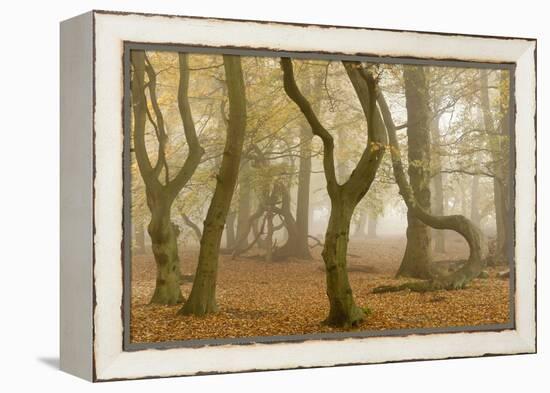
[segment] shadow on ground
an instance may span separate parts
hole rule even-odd
[[[47,366],[54,369],[58,370],[59,368],[59,364],[60,362],[59,357],[39,357],[37,360]]]

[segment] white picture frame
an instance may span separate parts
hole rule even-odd
[[[347,27],[323,26],[176,16],[93,11],[63,22],[61,28],[61,369],[91,381],[98,381],[312,367],[495,355],[533,353],[536,347],[536,39],[460,35]],[[516,171],[515,176],[514,323],[512,328],[498,331],[452,332],[395,336],[353,337],[329,340],[313,339],[302,342],[261,343],[154,349],[124,350],[123,285],[124,281],[122,244],[123,238],[123,139],[124,43],[164,44],[249,50],[257,49],[279,52],[321,53],[348,56],[366,56],[510,64],[514,65]]]

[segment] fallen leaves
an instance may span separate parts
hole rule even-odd
[[[270,263],[246,258],[232,259],[227,256],[220,256],[217,292],[218,313],[202,317],[177,315],[180,306],[148,305],[154,289],[155,269],[153,256],[134,257],[132,272],[131,342],[156,342],[180,340],[292,335],[345,331],[320,324],[328,314],[328,303],[325,292],[325,275],[318,249],[313,261],[294,260]],[[382,285],[394,285],[409,281],[405,279],[394,279],[393,275],[399,264],[404,247],[403,238],[387,238],[382,240],[355,241],[350,246],[350,252],[364,257],[349,258],[348,264],[353,267],[349,273],[356,303],[362,307],[367,307],[371,312],[364,322],[352,331],[469,326],[505,323],[509,321],[509,281],[496,277],[498,271],[489,269],[489,279],[476,280],[465,290],[416,293],[407,291],[372,295],[372,288]],[[183,274],[193,274],[198,252],[186,250],[181,255]],[[459,259],[468,250],[463,243],[452,243],[450,254]],[[181,285],[184,296],[189,294],[192,284],[188,279]]]

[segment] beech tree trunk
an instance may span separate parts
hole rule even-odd
[[[339,196],[331,200],[331,212],[327,229],[325,236],[325,241],[322,253],[326,271],[327,292],[330,304],[330,309],[329,314],[325,322],[330,325],[337,326],[353,326],[360,322],[364,317],[363,311],[355,304],[347,272],[347,251],[348,247],[351,218],[355,206],[352,201],[348,201],[343,197]]]
[[[431,162],[430,150],[429,117],[429,103],[428,88],[423,66],[404,66],[405,91],[407,112],[408,160],[408,172],[411,186],[418,204],[426,211],[430,211],[431,207],[430,176],[429,166]],[[419,219],[412,211],[407,211],[407,218],[408,224],[406,233],[407,237],[407,245],[397,276],[404,276],[418,278],[429,278],[432,259],[431,250],[431,235],[430,228]]]
[[[409,184],[403,168],[399,146],[391,113],[382,93],[378,93],[378,101],[384,120],[388,134],[394,175],[402,197],[408,208],[419,220],[433,228],[443,230],[452,230],[462,235],[468,244],[470,252],[467,262],[456,271],[448,275],[431,274],[428,281],[408,283],[396,286],[387,286],[376,288],[373,292],[377,293],[407,289],[415,291],[426,291],[442,289],[462,289],[482,272],[485,267],[487,254],[487,244],[485,238],[481,232],[469,219],[461,215],[436,216],[429,213],[417,202],[413,189]]]
[[[266,206],[261,202],[254,214],[251,215],[248,220],[248,225],[253,231],[255,239],[254,243],[258,244],[259,248],[263,248],[263,243],[259,236],[262,234],[259,228],[259,218],[264,214],[266,210]],[[232,254],[233,259],[241,255],[250,249],[253,244],[252,242],[243,248],[235,247]],[[248,238],[248,233],[246,235]]]
[[[289,190],[281,184],[277,184],[274,193],[275,196],[280,196],[281,200],[281,207],[279,208],[273,206],[271,210],[283,217],[283,222],[288,234],[285,244],[274,252],[274,258],[278,260],[286,259],[290,257],[300,257],[305,255],[300,252],[303,244],[299,242],[299,229],[297,223],[292,214],[291,207],[291,202]]]
[[[180,314],[191,314],[199,316],[216,312],[218,308],[216,301],[216,287],[219,253],[222,234],[237,180],[246,127],[246,103],[245,88],[240,56],[232,55],[223,55],[224,64],[229,101],[229,118],[227,128],[227,133],[223,156],[213,196],[205,219],[200,248],[198,264],[192,289],[189,298],[180,310]]]
[[[178,232],[175,226],[171,221],[170,216],[170,206],[166,200],[153,205],[151,222],[148,227],[148,231],[152,241],[152,250],[157,266],[156,284],[154,293],[150,303],[165,304],[171,305],[182,302],[184,299],[180,289],[181,272],[177,244]]]
[[[365,71],[359,62],[342,62],[359,100],[368,124],[366,147],[356,167],[346,182],[342,184],[338,183],[336,174],[333,137],[321,123],[311,105],[299,89],[294,78],[292,61],[288,58],[281,58],[281,66],[283,70],[285,92],[297,105],[310,125],[313,133],[322,140],[324,149],[323,156],[323,164],[328,193],[331,201],[331,211],[322,254],[325,265],[327,288],[330,310],[325,322],[332,326],[350,327],[359,324],[364,318],[364,312],[355,303],[347,272],[347,252],[350,225],[354,210],[371,186],[383,156],[387,139],[379,113],[376,108],[376,96],[374,92],[375,81],[373,76]]]
[[[184,222],[193,232],[198,242],[199,241],[201,240],[202,234],[201,230],[198,225],[193,222],[184,212],[181,216]]]
[[[180,76],[178,88],[178,107],[189,149],[189,153],[183,165],[175,175],[170,178],[165,149],[168,137],[165,129],[163,116],[158,103],[156,93],[156,73],[143,51],[132,50],[131,55],[133,70],[131,88],[134,117],[134,149],[138,166],[144,181],[147,205],[151,213],[151,220],[148,226],[148,232],[151,238],[157,271],[155,290],[150,303],[173,304],[183,301],[180,285],[181,275],[177,244],[179,229],[171,222],[171,207],[176,197],[194,173],[204,152],[198,141],[188,99],[189,73],[187,54],[179,53],[179,70]],[[145,126],[149,110],[145,91],[147,87],[156,122],[152,122],[152,114],[148,115],[158,137],[158,158],[156,164],[153,166],[148,155],[145,140]],[[146,72],[149,80],[146,87],[144,77]],[[159,176],[164,173],[164,182],[159,181]]]

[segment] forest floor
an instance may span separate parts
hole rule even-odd
[[[344,331],[326,326],[321,323],[328,313],[324,267],[318,247],[313,250],[314,260],[292,260],[268,263],[262,260],[243,257],[232,260],[230,255],[220,256],[217,291],[218,313],[204,317],[182,316],[176,313],[182,305],[168,306],[148,304],[154,290],[155,280],[155,264],[152,255],[135,256],[132,267],[131,342],[135,343],[198,339],[229,338],[259,336],[295,335]],[[375,286],[400,284],[409,280],[393,278],[405,249],[405,239],[399,236],[350,242],[348,263],[350,280],[356,303],[362,307],[368,307],[372,313],[354,331],[444,327],[458,327],[506,323],[509,319],[509,279],[496,278],[497,272],[505,269],[488,268],[489,278],[475,280],[464,290],[418,293],[407,291],[379,294],[370,293]],[[434,254],[434,260],[466,259],[468,250],[465,242],[457,238],[447,240],[447,254]],[[184,275],[194,274],[198,250],[183,251],[180,256]],[[191,279],[182,284],[182,291],[185,297],[191,292]]]

